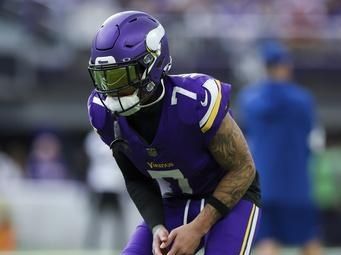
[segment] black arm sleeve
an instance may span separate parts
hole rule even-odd
[[[122,152],[115,152],[114,156],[121,170],[124,177],[127,190],[131,198],[145,221],[151,230],[155,226],[159,224],[164,224],[164,217],[163,210],[162,197],[161,192],[159,186],[156,181],[143,175],[131,162]]]

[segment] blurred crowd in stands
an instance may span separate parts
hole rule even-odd
[[[173,68],[174,72],[203,72],[208,73],[222,80],[229,80],[234,86],[235,91],[263,75],[264,71],[259,64],[256,48],[261,41],[268,38],[280,38],[292,48],[298,73],[297,77],[306,85],[320,94],[318,101],[329,107],[321,108],[327,125],[335,129],[334,124],[341,125],[332,107],[337,100],[335,93],[329,93],[331,87],[338,89],[338,70],[341,66],[341,51],[337,44],[341,39],[341,13],[340,0],[292,0],[288,1],[272,0],[215,1],[173,0],[152,1],[72,0],[53,1],[49,0],[1,0],[0,5],[0,29],[2,33],[0,40],[0,107],[0,118],[12,118],[2,126],[0,130],[16,132],[43,125],[46,120],[54,127],[85,131],[87,127],[86,114],[82,111],[88,92],[91,88],[86,68],[89,56],[89,47],[94,33],[100,26],[104,18],[122,10],[135,9],[149,12],[160,20],[166,28],[174,63]]]
[[[6,250],[41,248],[68,248],[117,250],[121,248],[139,221],[140,217],[125,191],[123,178],[110,150],[100,139],[94,130],[84,134],[78,145],[74,140],[71,148],[67,146],[70,138],[66,138],[51,130],[41,130],[32,136],[26,147],[24,143],[20,144],[5,146],[0,150],[0,252]],[[35,240],[39,234],[32,232],[27,236],[23,236],[21,223],[31,220],[29,215],[36,217],[44,215],[50,222],[56,220],[53,215],[48,215],[48,212],[61,215],[67,225],[74,229],[68,211],[80,209],[77,200],[73,208],[66,203],[56,202],[56,208],[41,211],[40,206],[48,206],[55,198],[54,191],[66,196],[70,186],[74,186],[81,191],[86,198],[88,212],[74,212],[76,217],[82,218],[86,215],[83,231],[77,239],[82,244],[75,246],[77,242],[63,243],[63,237],[51,241],[53,245],[44,243],[44,240],[37,240],[38,244],[29,244],[29,239]],[[42,221],[39,233],[48,235],[57,230],[47,229]],[[46,192],[45,198],[34,195],[35,192]],[[20,214],[11,212],[11,211],[23,210]],[[22,235],[16,239],[16,230]],[[19,197],[18,201],[9,201],[13,198]],[[18,202],[28,204],[18,207]],[[53,200],[46,204],[43,199]],[[23,194],[28,196],[24,199],[20,198]],[[28,215],[23,217],[19,215],[27,213]],[[29,223],[30,228],[35,224]],[[79,168],[83,172],[76,172]],[[29,212],[32,208],[36,212]],[[75,230],[74,235],[80,230]]]
[[[341,189],[339,184],[341,180],[341,139],[339,111],[341,105],[339,89],[341,61],[341,0],[240,0],[115,0],[0,0],[0,148],[0,195],[2,187],[23,180],[64,180],[84,185],[95,200],[96,210],[104,215],[109,207],[116,213],[122,210],[119,195],[125,196],[122,179],[117,172],[107,179],[109,166],[117,167],[109,155],[102,152],[87,122],[86,101],[92,86],[86,70],[91,39],[103,20],[116,12],[129,9],[146,11],[158,17],[166,28],[174,61],[174,70],[182,72],[203,72],[232,83],[236,93],[243,86],[262,77],[264,70],[259,63],[256,49],[259,41],[269,38],[277,38],[286,43],[292,50],[298,79],[316,95],[321,118],[321,125],[325,127],[327,142],[326,149],[312,159],[311,175],[315,184],[315,197],[323,216],[323,240],[326,245],[341,245]],[[0,251],[15,249],[15,238],[9,208],[0,198]],[[97,174],[94,165],[99,165],[103,172]],[[120,247],[124,240],[119,240],[115,247]],[[122,223],[119,219],[115,224]]]

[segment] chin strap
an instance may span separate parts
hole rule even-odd
[[[152,105],[153,105],[158,102],[164,97],[165,93],[165,88],[163,79],[161,79],[162,91],[161,95],[154,101],[148,104],[142,105],[139,106],[142,108],[148,107]]]

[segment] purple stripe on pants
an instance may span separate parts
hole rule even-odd
[[[198,250],[204,245],[205,249],[205,255],[226,255],[249,254],[250,250],[250,246],[254,239],[257,231],[261,212],[253,203],[245,200],[241,200],[226,217],[219,220],[212,228],[205,237]],[[152,236],[151,232],[145,223],[138,226],[122,253],[124,255],[152,255]],[[184,215],[187,199],[180,199],[172,198],[164,200],[165,215],[166,221],[166,226],[169,231],[183,224],[184,219]],[[196,216],[200,212],[201,200],[191,200],[189,204],[187,220],[187,223],[191,222]]]

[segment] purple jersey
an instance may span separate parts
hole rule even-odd
[[[103,105],[97,93],[93,91],[88,100],[89,117],[93,126],[107,145],[112,143],[119,128],[120,136],[129,144],[129,149],[125,153],[138,170],[145,175],[158,180],[164,192],[169,192],[177,196],[184,194],[200,195],[212,193],[225,172],[213,158],[208,149],[208,144],[217,131],[229,108],[231,88],[229,84],[221,83],[209,76],[201,74],[186,74],[184,75],[171,75],[164,78],[165,92],[159,126],[152,143],[148,144],[141,136],[130,127],[125,117],[119,117],[115,119]],[[118,125],[113,123],[117,121]]]

